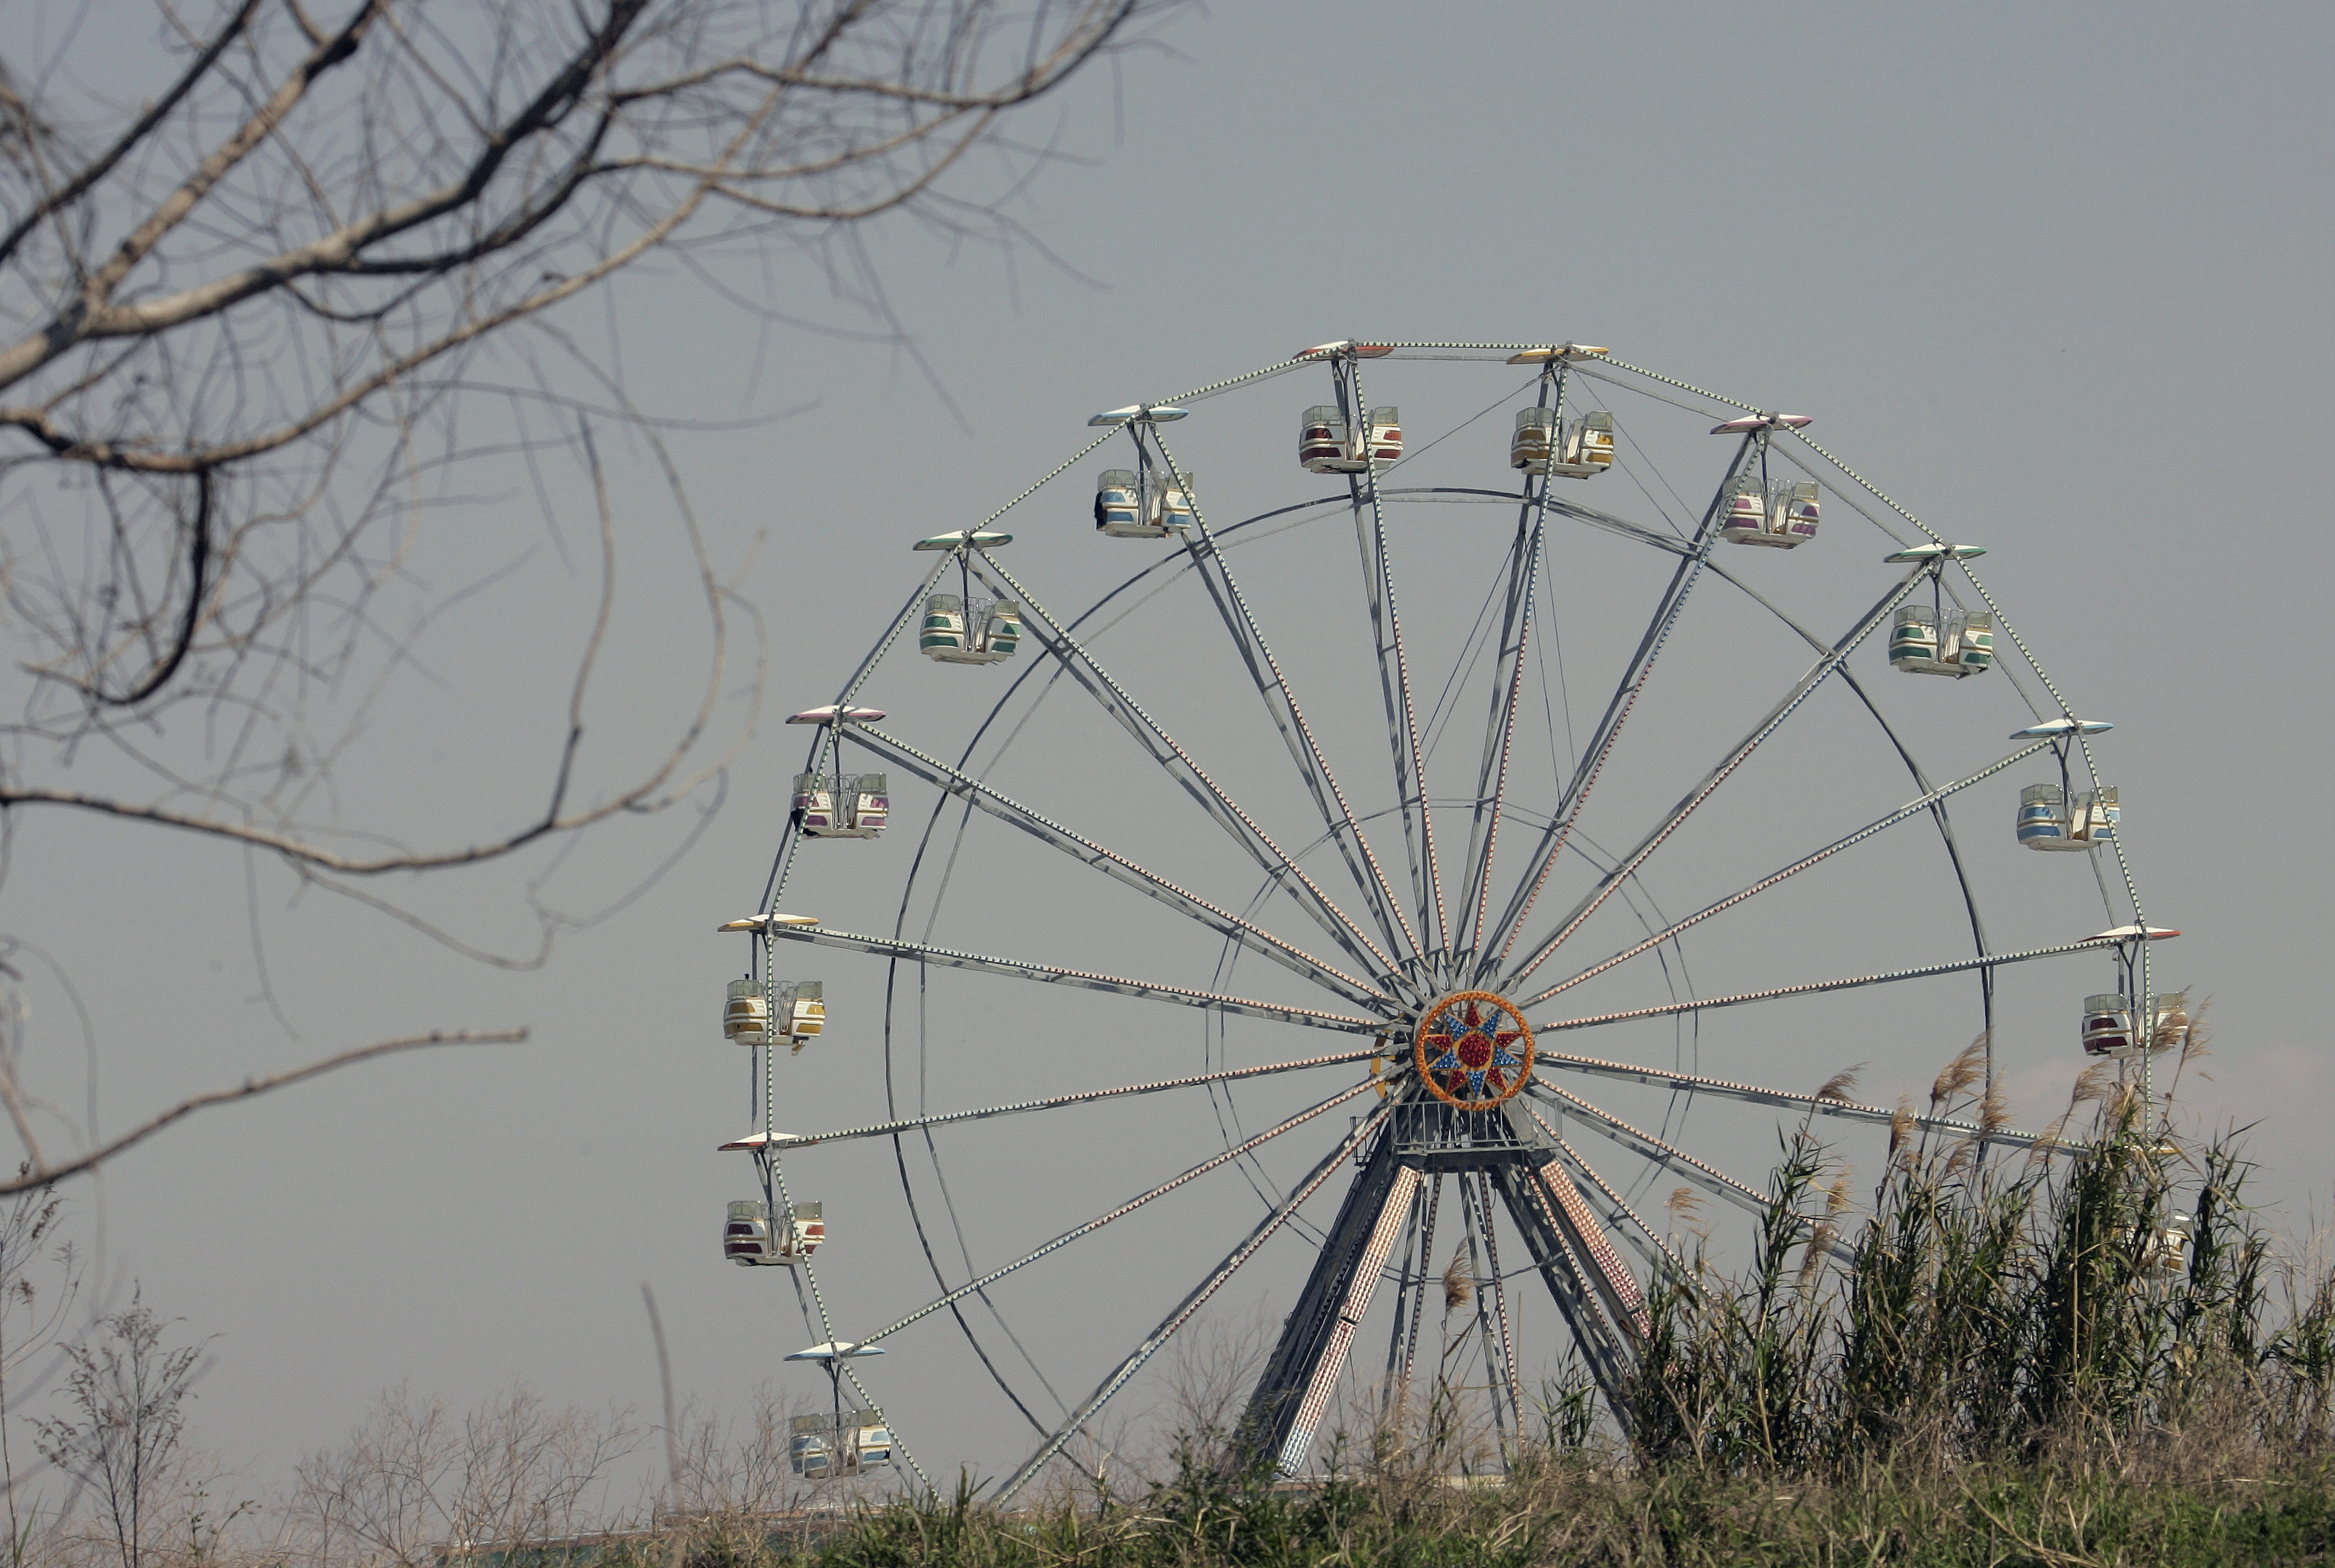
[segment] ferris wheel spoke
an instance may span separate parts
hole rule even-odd
[[[993,1499],[993,1505],[1003,1506],[1046,1466],[1061,1449],[1222,1287],[1340,1167],[1354,1151],[1377,1134],[1390,1113],[1383,1106],[1326,1154],[1288,1194],[1094,1390],[1057,1432],[1012,1475]],[[1351,1096],[1315,1108],[1317,1112]]]
[[[1395,602],[1380,492],[1375,481],[1359,494],[1354,509],[1358,540],[1362,557],[1366,598],[1412,880],[1413,896],[1424,941],[1430,950],[1448,941],[1430,813],[1427,804],[1418,727],[1409,679],[1406,651]],[[1368,499],[1368,521],[1365,525],[1361,499]]]
[[[2049,746],[2049,741],[2039,741],[2017,750],[1974,774],[1934,789],[1861,828],[1647,937],[1633,945],[1518,1003],[1524,1007],[1537,1007],[1565,991],[1601,974],[1669,941],[1693,925],[1737,905],[1795,875],[1908,818],[1927,813],[1940,800],[1986,779]]]
[[[2114,949],[2119,939],[2105,935],[2073,943],[1983,955],[1970,959],[1666,1004],[1534,1024],[1536,1034],[1731,1007],[1754,1002],[1929,978],[2060,955]]]
[[[1627,1123],[1575,1095],[1536,1076],[1526,1084],[1529,1091],[1582,1119],[1602,1137],[1678,1175],[1681,1179],[1753,1215],[1765,1216],[1769,1205],[1766,1195],[1670,1144]]]
[[[770,926],[766,934],[777,939],[1104,992],[1352,1033],[1379,1033],[1386,1028],[1384,1021],[1229,996],[1187,988],[965,952],[898,939],[819,927]]]
[[[1422,948],[1325,760],[1282,670],[1265,641],[1197,502],[1192,504],[1193,534],[1184,541],[1199,576],[1232,636],[1242,661],[1276,726],[1330,836],[1391,947],[1409,947],[1416,961]],[[1159,450],[1173,473],[1183,473],[1162,440]]]
[[[1350,478],[1359,541],[1362,551],[1366,590],[1381,682],[1421,936],[1429,949],[1448,945],[1449,937],[1424,776],[1424,765],[1382,511],[1381,470],[1375,442],[1366,442],[1367,474]],[[1352,383],[1356,417],[1365,418],[1369,405],[1361,387],[1360,358],[1345,361]],[[1360,500],[1369,501],[1369,528],[1363,528]]]
[[[1463,931],[1452,955],[1455,977],[1474,957],[1483,940],[1490,870],[1507,781],[1516,711],[1519,703],[1545,525],[1545,509],[1528,498],[1523,507],[1507,567],[1507,593],[1471,817],[1461,917]],[[1540,481],[1544,499],[1549,481],[1544,477]]]
[[[2083,1153],[2088,1146],[2060,1143],[2055,1136],[2006,1128],[1990,1129],[1966,1119],[1922,1114],[1828,1097],[1820,1097],[1667,1070],[1544,1050],[1536,1053],[1536,1062],[1542,1067],[1674,1090],[1678,1089],[1850,1120],[1887,1125],[1900,1121],[1923,1130],[1962,1135],[2014,1147],[2043,1146],[2053,1152]]]
[[[1530,872],[1516,887],[1491,934],[1501,942],[1497,963],[1503,963],[1548,878],[1595,786],[1710,553],[1729,488],[1753,453],[1756,439],[1748,435],[1737,450],[1700,523],[1620,680],[1579,766],[1567,783],[1534,852]],[[1488,973],[1495,965],[1479,965],[1479,973]]]
[[[1266,1143],[1371,1089],[1367,1080],[1337,1094],[1235,1146],[1106,1213],[1064,1233],[1022,1256],[935,1299],[866,1338],[863,1344],[879,1341],[1044,1258],[1206,1174],[1245,1156]],[[1369,1126],[1384,1114],[1382,1110],[1364,1124]]]
[[[1359,923],[1344,912],[1124,689],[1012,575],[983,552],[974,551],[975,573],[989,586],[1009,591],[1023,607],[1027,630],[1080,684],[1197,803],[1357,963],[1385,976],[1400,973],[1403,967],[1380,949]]]
[[[1697,808],[1706,801],[1759,745],[1770,737],[1915,587],[1923,573],[1918,566],[1880,599],[1826,653],[1820,657],[1752,731],[1605,876],[1555,930],[1503,979],[1498,990],[1516,989],[1603,904],[1613,892],[1658,849]],[[1507,931],[1503,957],[1513,944],[1516,930]]]
[[[852,740],[949,794],[968,798],[981,809],[1184,915],[1232,941],[1313,980],[1357,1005],[1371,1008],[1392,1005],[1387,995],[1239,917],[1198,897],[1136,863],[1018,803],[993,787],[868,725],[849,726]]]
[[[1369,1060],[1382,1053],[1376,1050],[1361,1050],[1267,1064],[977,1108],[948,1112],[810,1134],[773,1134],[769,1141],[777,1148],[790,1150],[821,1144],[893,1136],[900,1133],[964,1122],[1059,1108],[1115,1098],[1141,1095]],[[720,1147],[726,1151],[760,1147],[762,1135],[757,1133]]]

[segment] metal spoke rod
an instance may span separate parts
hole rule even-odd
[[[1391,997],[1148,870],[1135,862],[1017,802],[992,786],[867,725],[851,725],[848,730],[851,740],[949,794],[972,800],[981,809],[1184,915],[1240,945],[1313,980],[1361,1007],[1391,1006]]]
[[[867,1126],[808,1134],[770,1134],[770,1145],[780,1149],[797,1149],[820,1144],[892,1136],[901,1132],[1082,1104],[1117,1097],[1147,1095],[1174,1089],[1364,1061],[1381,1053],[1371,1050],[1316,1057],[1001,1105],[895,1120]]]
[[[971,953],[903,940],[821,927],[770,926],[768,934],[775,939],[1105,992],[1351,1033],[1375,1033],[1384,1031],[1385,1021],[1228,996],[1203,991]]]
[[[1989,1130],[1975,1122],[1799,1093],[1678,1071],[1543,1050],[1536,1053],[1536,1066],[1671,1089],[1681,1089],[1853,1120],[1889,1125],[1901,1118],[1925,1131],[1961,1134],[2017,1147],[2043,1145],[2055,1152],[2087,1153],[2088,1146],[2061,1143],[2053,1135],[2006,1128]]]
[[[1748,1003],[1918,979],[2000,966],[2047,957],[2109,949],[2117,945],[2115,938],[2097,937],[2074,943],[1979,956],[1972,959],[1721,996],[1535,1024],[1536,1034],[1740,1005]]]
[[[1882,598],[1826,654],[1820,658],[1752,732],[1621,862],[1531,955],[1505,977],[1497,989],[1506,991],[1517,987],[1597,910],[1616,887],[1650,857],[1700,804],[1707,800],[1760,744],[1775,732],[1919,583],[1923,570],[1917,567]],[[1516,931],[1505,933],[1511,946]]]
[[[1547,880],[1676,624],[1686,600],[1709,557],[1729,488],[1755,451],[1756,437],[1748,434],[1737,450],[1691,541],[1617,685],[1581,762],[1569,780],[1534,853],[1532,872],[1520,884],[1493,930],[1501,940],[1497,960],[1478,959],[1478,976],[1487,976],[1507,957]]]
[[[1768,1199],[1755,1189],[1581,1099],[1535,1076],[1527,1089],[1583,1118],[1602,1136],[1635,1154],[1669,1168],[1691,1183],[1756,1215],[1767,1215]]]
[[[1882,818],[1721,900],[1680,920],[1664,930],[1519,1003],[1523,1007],[1536,1007],[1565,991],[1667,942],[1690,927],[1736,905],[1800,872],[1910,818],[1925,813],[1937,802],[1988,779],[2049,745],[2049,741],[2037,741],[1962,779],[1933,789]]]
[[[1018,1468],[992,1500],[994,1506],[1006,1504],[1058,1454],[1074,1434],[1137,1375],[1139,1370],[1276,1232],[1384,1122],[1389,1113],[1383,1106],[1333,1147],[1258,1225],[1097,1389],[1052,1437]]]
[[[1422,937],[1429,952],[1447,948],[1450,940],[1424,781],[1424,767],[1387,542],[1374,443],[1365,443],[1368,475],[1350,478],[1350,489],[1364,574],[1364,584],[1408,853]],[[1351,365],[1355,411],[1367,431],[1368,412],[1357,363]],[[1368,501],[1368,523],[1365,527],[1362,502]]]
[[[1514,720],[1520,700],[1545,531],[1545,508],[1526,501],[1508,563],[1508,585],[1470,825],[1461,914],[1463,932],[1453,955],[1455,969],[1471,960],[1483,940],[1490,873],[1513,749]],[[1544,498],[1551,481],[1543,476],[1539,486]]]
[[[867,1337],[861,1343],[875,1343],[1034,1263],[1139,1208],[1369,1090],[1366,1081],[1322,1102],[1187,1170],[1117,1207],[1056,1237],[1029,1253],[933,1301]]]
[[[984,553],[977,552],[975,572],[986,585],[1009,592],[1022,604],[1030,631],[1075,679],[1242,848],[1357,962],[1382,974],[1400,974],[1402,967],[1380,949],[1374,942],[1199,766],[1191,757],[1006,569]]]
[[[1265,641],[1196,498],[1187,488],[1184,493],[1192,508],[1192,534],[1183,541],[1298,769],[1302,779],[1352,877],[1373,910],[1390,945],[1408,946],[1416,959],[1423,950],[1323,754],[1284,673]],[[1177,483],[1185,485],[1184,472],[1155,429],[1150,433]]]

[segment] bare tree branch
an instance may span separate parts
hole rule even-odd
[[[16,1194],[92,1171],[101,1164],[199,1110],[252,1098],[376,1057],[427,1046],[448,1044],[517,1043],[528,1038],[528,1030],[523,1027],[498,1031],[442,1031],[382,1041],[344,1051],[278,1074],[246,1079],[241,1085],[193,1096],[95,1149],[54,1165],[34,1164],[15,1177],[0,1182],[0,1197]]]

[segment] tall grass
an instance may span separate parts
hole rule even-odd
[[[2109,1096],[2089,1150],[2059,1159],[1989,1160],[1979,1143],[1896,1137],[1870,1212],[1847,1243],[1845,1187],[1824,1184],[1826,1153],[1804,1132],[1788,1141],[1749,1266],[1739,1278],[1721,1278],[1701,1257],[1655,1283],[1642,1359],[1623,1405],[1634,1458],[1645,1465],[1797,1475],[1901,1450],[1943,1461],[2032,1458],[2050,1447],[2086,1451],[2213,1439],[2227,1456],[2326,1452],[2335,1373],[2335,1290],[2326,1271],[2280,1262],[2243,1190],[2252,1167],[2228,1141],[2194,1150],[2143,1131],[2137,1099]]]

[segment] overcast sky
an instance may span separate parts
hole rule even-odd
[[[761,721],[708,825],[691,812],[618,827],[568,862],[402,890],[469,943],[528,951],[528,892],[591,915],[679,855],[645,893],[510,973],[451,955],[411,930],[210,847],[62,818],[24,825],[0,900],[9,927],[40,935],[90,1004],[99,1110],[112,1128],[202,1087],[431,1027],[527,1025],[527,1045],[363,1069],[255,1106],[212,1113],[73,1190],[75,1220],[115,1280],[214,1341],[196,1433],[263,1486],[392,1385],[471,1405],[513,1379],[566,1401],[653,1408],[656,1374],[638,1286],[654,1285],[682,1393],[740,1409],[754,1385],[812,1391],[779,1357],[809,1341],[786,1279],[718,1258],[721,1206],[749,1186],[743,1054],[720,1040],[723,982],[744,961],[713,927],[751,911],[806,732],[772,721],[830,699],[932,558],[915,537],[976,521],[1071,456],[1090,413],[1264,367],[1311,344],[1473,341],[1610,344],[1616,357],[1768,409],[1815,416],[1812,435],[1943,535],[1987,547],[1980,574],[2075,707],[2117,725],[2098,746],[2160,946],[2158,976],[2215,1001],[2210,1078],[2193,1074],[2178,1115],[2191,1131],[2251,1126],[2259,1186],[2291,1235],[2326,1218],[2335,1073],[2318,1009],[2329,851],[2309,823],[2329,754],[2325,592],[2309,545],[2330,315],[2325,7],[1220,7],[1176,21],[1014,123],[1021,142],[1051,150],[1007,208],[1026,236],[1003,252],[903,220],[857,237],[881,289],[774,254],[769,276],[828,334],[753,320],[679,266],[652,266],[577,313],[576,331],[614,334],[636,405],[680,422],[668,438],[711,549],[761,611],[773,661]],[[782,953],[825,978],[828,1033],[781,1064],[783,1126],[822,1128],[1342,1050],[1342,1039],[969,975],[897,996],[887,1086],[878,960]],[[489,676],[551,666],[589,621],[592,523],[579,490],[545,519],[526,474],[489,470],[428,521],[416,578],[451,592],[515,561],[524,569],[432,629],[425,671],[382,702],[351,799],[397,800],[470,836],[504,790],[517,814],[556,732],[563,680],[538,690]],[[910,873],[939,943],[1199,987],[1303,1000],[1304,987],[1250,959],[1221,976],[1217,953],[1171,917],[1050,852],[977,823],[933,913],[936,872],[914,863],[934,797],[896,771],[885,840],[810,846],[788,905],[836,925],[890,931]],[[1164,1096],[938,1140],[955,1234],[928,1238],[962,1279],[1220,1150],[1352,1080],[1275,1079],[1220,1114]],[[1021,1350],[977,1324],[1043,1414],[1048,1389],[1074,1402],[1347,1125],[1342,1108],[1249,1174],[1230,1170],[1017,1277],[999,1304]],[[1684,967],[1584,986],[1582,1011],[1964,957],[1971,940],[1936,834],[1917,820],[1685,944]],[[1910,799],[1915,791],[1868,718],[1836,689],[1797,716],[1645,887],[1672,918]],[[1916,1093],[1978,1028],[1974,982],[1556,1041],[1801,1090],[1864,1063],[1861,1094]],[[1722,584],[1700,586],[1592,825],[1609,848],[1630,842],[1757,721],[1807,660],[1807,650]],[[1000,787],[1224,904],[1258,893],[1226,845],[1066,682],[994,758]],[[1355,661],[1361,618],[1352,529],[1335,511],[1232,554],[1292,683],[1359,797],[1391,799],[1375,675]],[[1096,642],[1097,654],[1303,844],[1307,808],[1218,624],[1187,576]],[[611,437],[624,530],[616,630],[595,721],[633,744],[693,700],[701,622],[679,559],[673,501],[637,440]],[[1669,558],[1589,530],[1552,536],[1535,780],[1552,777],[1600,706],[1666,577]],[[935,1293],[902,1196],[902,1166],[880,1142],[803,1152],[790,1181],[828,1205],[820,1281],[847,1337],[891,1321]],[[945,1313],[895,1340],[869,1372],[902,1435],[935,1475],[999,1473],[1032,1437]],[[1216,527],[1314,497],[1291,450],[1313,370],[1197,404],[1170,431]],[[1400,405],[1422,484],[1511,483],[1507,412],[1526,375],[1497,363],[1374,361],[1371,400]],[[1415,682],[1440,692],[1513,527],[1513,512],[1469,506],[1395,508]],[[2018,852],[2010,840],[2018,785],[2047,777],[2039,761],[1958,799],[1955,822],[1998,949],[2098,929],[2088,863]],[[1597,383],[1636,444],[1580,498],[1659,529],[1691,525],[1725,462],[1700,416]],[[1088,459],[999,523],[1017,537],[1002,558],[1049,608],[1078,612],[1165,549],[1088,527]],[[2080,998],[2107,977],[2092,958],[2006,970],[1996,1040],[2017,1121],[2047,1122],[2079,1069]],[[1720,563],[1836,636],[1888,587],[1892,547],[1830,492],[1818,538],[1793,553],[1734,550]],[[1985,764],[2028,717],[2008,671],[1962,683],[1854,665],[1943,780]],[[867,686],[888,729],[952,759],[1031,656],[997,670],[939,667],[903,647]],[[1680,1136],[1756,1184],[1775,1147],[1774,1119],[1698,1105]],[[1301,1236],[1228,1291],[1223,1315],[1274,1323],[1303,1274]],[[53,988],[36,992],[46,1090],[84,1095],[79,1027]],[[1435,763],[1447,785],[1469,768],[1482,717],[1471,698]],[[1529,1279],[1515,1282],[1524,1329],[1543,1354],[1559,1332]],[[1584,932],[1602,955],[1639,927],[1624,909]],[[963,195],[999,189],[1005,165],[965,170]],[[1680,1108],[1583,1089],[1653,1121]],[[907,1165],[929,1218],[935,1164]],[[1260,917],[1307,945],[1293,905]]]

